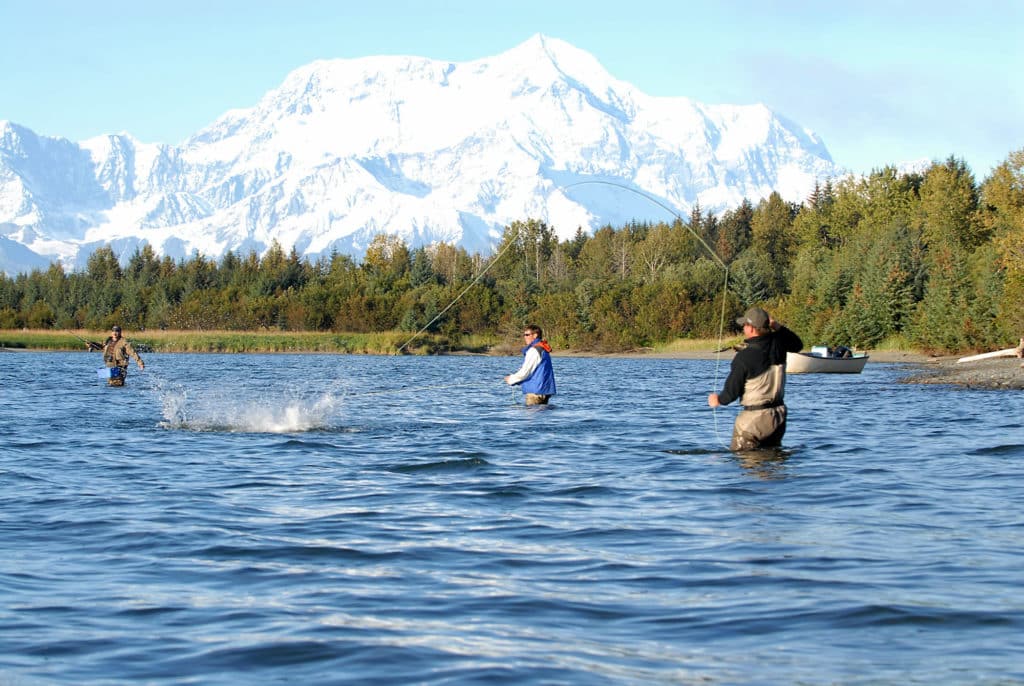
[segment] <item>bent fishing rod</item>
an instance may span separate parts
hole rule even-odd
[[[87,340],[69,330],[65,330],[65,332],[70,334],[79,340],[86,344],[90,351],[97,350],[102,350],[104,346],[101,344],[94,341]]]

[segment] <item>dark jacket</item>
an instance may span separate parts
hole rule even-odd
[[[730,373],[718,398],[720,404],[726,405],[740,398],[747,409],[783,405],[786,352],[799,352],[803,346],[801,339],[793,332],[785,327],[779,329],[768,334],[746,339],[746,347],[739,351],[733,359]]]

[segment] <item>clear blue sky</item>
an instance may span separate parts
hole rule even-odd
[[[0,0],[0,116],[42,133],[80,140],[99,134],[126,131],[146,142],[179,143],[229,109],[250,107],[294,69],[317,59],[402,54],[462,62],[498,54],[539,33],[566,41],[594,55],[612,75],[656,96],[685,96],[704,103],[764,104],[821,135],[836,162],[857,171],[915,159],[964,158],[980,181],[1012,151],[1024,147],[1024,0],[863,0],[851,3],[813,1],[731,0],[692,2],[685,0],[519,0],[497,4],[481,0],[255,0],[177,0],[170,2],[51,0]]]

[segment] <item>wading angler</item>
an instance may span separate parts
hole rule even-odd
[[[105,378],[109,386],[123,386],[126,379],[128,366],[131,359],[135,360],[140,370],[144,370],[145,366],[143,361],[127,339],[123,338],[121,327],[113,326],[110,335],[102,345],[90,341],[85,343],[89,350],[102,350],[105,368],[100,370],[100,378]]]

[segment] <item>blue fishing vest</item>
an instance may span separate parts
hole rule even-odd
[[[542,357],[540,363],[528,379],[522,382],[521,387],[523,392],[540,395],[554,395],[556,392],[555,380],[550,355],[544,348],[537,346],[538,351]],[[522,349],[524,357],[532,346],[527,346]]]

